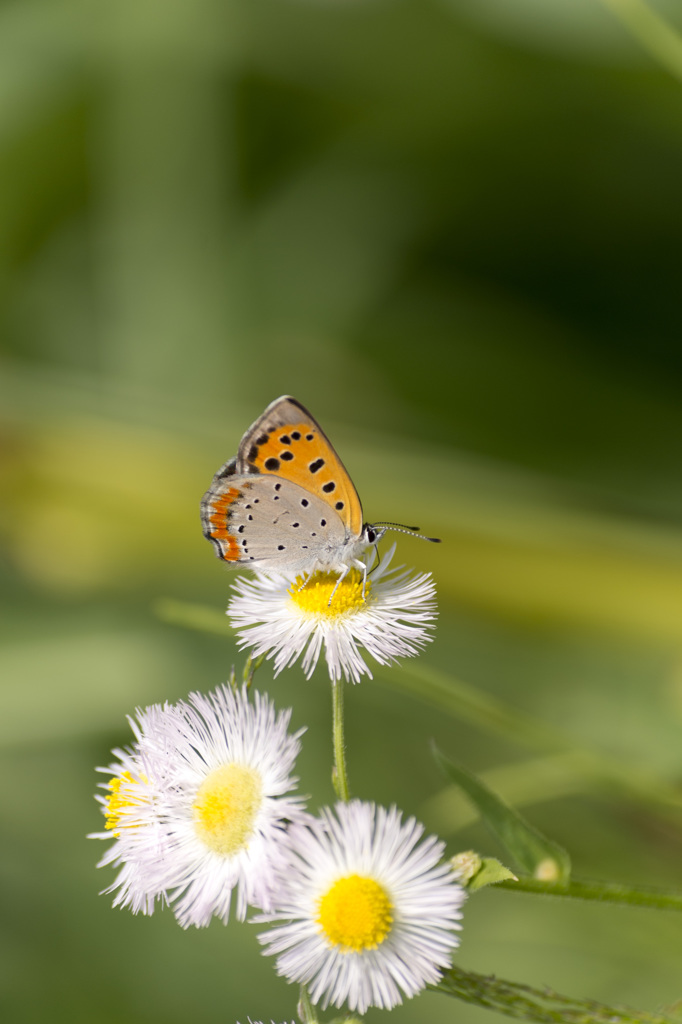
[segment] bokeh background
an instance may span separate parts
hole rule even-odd
[[[444,540],[439,549],[402,537],[399,560],[434,571],[442,609],[436,641],[418,663],[472,687],[472,701],[444,716],[395,670],[351,690],[347,704],[351,781],[356,795],[402,806],[448,840],[449,850],[501,851],[446,786],[429,753],[429,740],[485,778],[571,852],[577,876],[682,888],[682,346],[681,265],[682,85],[618,19],[619,2],[592,0],[123,0],[100,6],[77,0],[5,0],[0,5],[0,428],[3,546],[0,747],[2,918],[1,1005],[6,1022],[218,1024],[294,1017],[296,991],[276,978],[247,924],[183,932],[168,912],[137,919],[97,893],[113,876],[94,868],[102,848],[84,837],[100,827],[93,769],[130,736],[124,717],[137,706],[213,688],[240,659],[230,637],[186,628],[158,614],[159,600],[225,608],[231,578],[200,534],[197,502],[218,466],[233,454],[243,431],[276,395],[292,392],[321,419],[355,478],[368,518],[415,522]],[[554,901],[487,890],[469,901],[458,964],[476,971],[652,1010],[682,998],[682,921],[677,915]],[[258,681],[309,730],[299,768],[314,805],[330,800],[330,699],[323,672],[307,683],[296,668],[273,683],[266,668]],[[393,1012],[394,1022],[492,1021],[495,1015],[431,993]],[[576,771],[574,747],[602,760],[604,772]],[[501,717],[476,711],[476,696],[502,701],[512,718]],[[653,6],[682,28],[678,2]]]

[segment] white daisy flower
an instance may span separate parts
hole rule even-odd
[[[451,961],[465,893],[448,863],[442,861],[444,844],[432,836],[419,843],[425,829],[411,817],[403,823],[396,807],[387,810],[358,800],[323,811],[321,819],[310,825],[291,827],[290,867],[283,880],[276,913],[260,915],[258,921],[287,921],[258,936],[268,954],[276,955],[278,973],[307,987],[312,1002],[339,1007],[346,1001],[350,1010],[364,1014],[369,1006],[389,1009],[438,980]]]
[[[238,578],[232,586],[235,594],[228,606],[227,613],[238,633],[240,650],[252,646],[254,657],[265,654],[274,661],[275,676],[302,656],[302,667],[308,678],[312,675],[323,648],[331,680],[336,681],[343,677],[358,683],[363,674],[373,676],[360,651],[362,647],[381,665],[393,663],[397,658],[415,655],[432,638],[428,632],[436,617],[435,587],[430,574],[411,575],[410,570],[388,569],[396,548],[393,544],[375,570],[365,578],[361,571],[352,568],[341,580],[338,573],[319,571],[305,577],[266,576],[259,574],[254,579]]]
[[[137,712],[137,722],[130,720],[137,740],[131,749],[113,751],[119,760],[104,771],[113,776],[98,798],[107,817],[107,831],[93,837],[116,840],[98,866],[112,863],[122,870],[106,892],[117,891],[114,905],[128,906],[135,912],[151,913],[157,899],[169,902],[181,926],[206,926],[214,915],[228,922],[233,892],[236,888],[236,916],[243,921],[248,906],[271,909],[278,874],[285,863],[287,822],[307,820],[302,798],[289,795],[298,780],[290,775],[300,747],[300,733],[288,734],[291,711],[277,712],[268,697],[223,686],[208,696],[196,693],[175,705],[156,705]]]

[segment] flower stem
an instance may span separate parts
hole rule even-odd
[[[264,662],[266,655],[262,654],[254,658],[251,654],[249,654],[243,672],[243,680],[246,685],[250,689],[255,673],[257,670]]]
[[[343,802],[348,802],[350,798],[350,793],[347,768],[344,735],[344,680],[336,679],[332,683],[333,721],[333,738],[334,764],[332,774],[332,780],[336,794]]]
[[[452,967],[434,988],[469,1003],[487,1008],[510,1017],[543,1024],[673,1024],[674,1012],[670,1015],[632,1010],[628,1008],[608,1006],[593,1001],[564,996],[547,988],[539,989],[515,982],[505,981],[494,976],[487,976]]]
[[[611,883],[571,881],[563,883],[548,883],[536,879],[521,877],[514,881],[506,880],[496,883],[495,887],[513,891],[550,896],[624,904],[634,906],[665,910],[682,911],[682,892],[668,892],[663,890],[629,887]]]
[[[310,1000],[306,987],[302,985],[300,989],[300,998],[297,1008],[297,1012],[304,1024],[318,1024],[318,1018],[317,1013]]]

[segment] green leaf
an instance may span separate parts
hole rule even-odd
[[[475,891],[484,887],[507,880],[512,881],[516,881],[516,877],[508,868],[495,858],[483,858],[481,868],[471,881],[467,887],[471,891]]]
[[[376,680],[408,694],[464,722],[471,723],[488,734],[500,735],[513,742],[543,753],[566,754],[568,767],[579,777],[587,780],[592,787],[598,784],[610,791],[615,787],[632,798],[656,805],[677,824],[682,800],[679,787],[642,764],[612,759],[594,751],[577,747],[571,738],[547,723],[508,705],[504,701],[417,659],[412,663],[404,662],[399,673],[377,669]]]
[[[570,876],[570,859],[568,853],[558,844],[544,836],[475,776],[462,767],[449,760],[434,747],[434,755],[447,776],[459,786],[476,808],[488,827],[523,870],[538,879],[548,882],[566,882]]]
[[[495,858],[481,858],[473,849],[456,855],[451,858],[451,864],[461,884],[471,891],[493,884],[507,880],[516,881],[516,876],[505,866]]]

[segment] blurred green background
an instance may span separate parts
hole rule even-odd
[[[6,0],[0,4],[0,466],[4,494],[0,743],[2,932],[0,1009],[6,1022],[215,1024],[293,1018],[296,992],[276,978],[247,924],[184,933],[167,911],[147,920],[116,910],[98,892],[113,876],[94,867],[102,848],[84,837],[100,827],[93,768],[130,736],[125,717],[134,707],[217,686],[239,658],[231,640],[164,623],[153,610],[161,597],[225,608],[231,578],[200,534],[198,500],[247,427],[275,396],[292,392],[322,420],[358,485],[368,518],[415,522],[445,541],[438,549],[402,538],[399,559],[435,573],[442,608],[436,640],[421,659],[545,724],[546,745],[443,713],[391,684],[400,669],[351,689],[347,704],[351,782],[356,794],[414,812],[456,850],[501,851],[448,791],[429,754],[428,741],[489,779],[535,823],[570,849],[577,876],[682,888],[682,345],[681,269],[682,83],[659,66],[600,0],[164,0],[93,5],[82,0]],[[458,963],[465,968],[653,1011],[682,997],[682,920],[679,916],[485,891],[468,902]],[[330,696],[322,671],[308,684],[296,668],[273,683],[264,668],[258,681],[309,730],[298,769],[314,806],[330,800]],[[393,1012],[395,1022],[493,1021],[493,1015],[432,993]],[[577,774],[556,754],[555,731],[631,775],[631,790]],[[680,4],[659,2],[654,9],[682,24]]]

